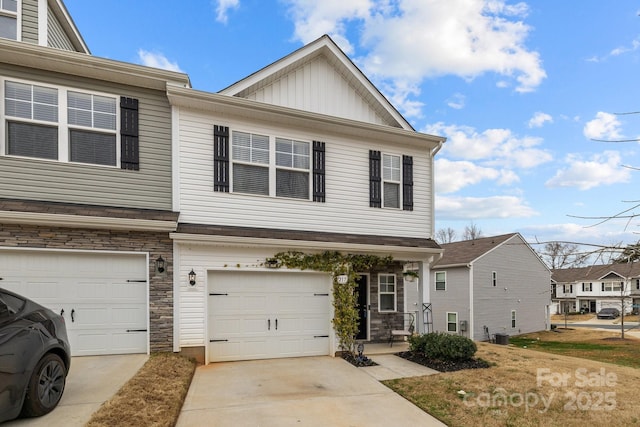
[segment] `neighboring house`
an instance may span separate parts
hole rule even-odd
[[[434,231],[433,157],[445,139],[416,132],[328,36],[324,36],[216,94],[169,86],[168,93],[174,113],[174,211],[180,211],[178,230],[172,234],[175,258],[174,286],[176,327],[174,349],[210,361],[215,361],[333,354],[337,349],[332,325],[331,280],[328,274],[267,268],[264,260],[281,251],[321,252],[326,250],[394,257],[396,265],[375,271],[361,271],[359,340],[370,341],[386,340],[389,332],[383,319],[390,316],[400,325],[406,312],[402,271],[409,262],[427,279],[430,275],[430,264],[440,256],[442,250],[432,238]],[[196,273],[192,286],[188,273]]]
[[[492,340],[495,334],[513,335],[549,329],[550,271],[535,252],[518,232],[504,235],[457,242],[441,245],[444,250],[444,257],[433,266],[429,292],[433,330],[463,335],[475,340]]]
[[[553,305],[552,312],[557,314],[579,312],[579,311],[595,313],[604,308],[616,308],[622,311],[624,301],[624,312],[629,313],[640,308],[640,263],[619,263],[621,264],[598,265],[577,268],[557,269],[552,270],[552,299]]]
[[[176,229],[178,213],[172,209],[172,115],[166,92],[167,85],[189,86],[187,75],[92,57],[61,2],[54,0],[0,1],[0,99],[0,285],[32,298],[65,316],[74,356],[173,350],[173,244],[168,233]]]

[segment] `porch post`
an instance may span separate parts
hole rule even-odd
[[[425,334],[425,327],[423,305],[425,303],[430,302],[429,294],[430,284],[430,268],[429,270],[430,261],[426,260],[418,261],[418,272],[419,276],[418,293],[418,298],[419,304],[417,308],[416,325],[416,332],[420,334]]]

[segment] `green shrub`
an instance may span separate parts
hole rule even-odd
[[[410,351],[420,352],[424,353],[427,358],[433,359],[458,361],[471,359],[477,350],[476,344],[470,339],[460,335],[455,335],[439,332],[413,336],[409,338]]]

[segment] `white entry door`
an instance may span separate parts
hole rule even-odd
[[[64,316],[73,356],[138,353],[146,353],[148,345],[147,286],[147,269],[146,254],[81,253],[60,251],[0,250],[0,286],[22,295]]]
[[[323,355],[329,355],[330,306],[329,292],[330,280],[327,275],[309,273],[257,272],[209,272],[208,334],[209,338],[209,362]]]

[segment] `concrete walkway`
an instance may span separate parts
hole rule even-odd
[[[384,369],[375,371],[370,368],[357,368],[340,358],[333,358],[328,356],[221,363],[198,367],[177,424],[178,427],[224,426],[244,427],[329,426],[424,426],[443,426],[445,425],[381,384],[376,378],[410,374],[400,361],[397,365],[387,358],[400,359],[392,355],[375,355],[376,359],[381,361]]]
[[[77,427],[84,426],[89,420],[92,414],[106,401],[112,397],[144,364],[149,357],[144,354],[128,355],[93,356],[73,357],[63,396],[59,404],[51,413],[39,418],[21,419],[6,422],[3,427],[29,426],[56,427]]]

